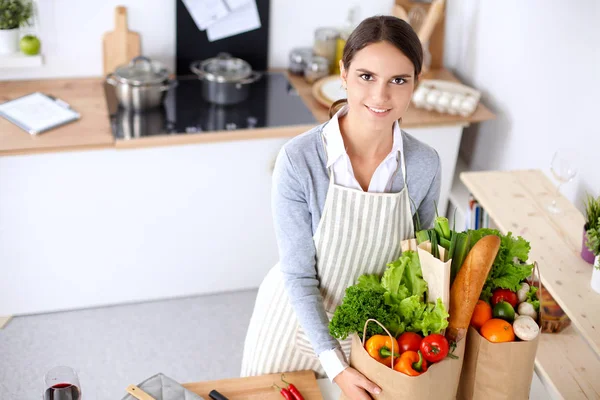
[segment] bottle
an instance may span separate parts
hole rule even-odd
[[[335,59],[332,66],[334,74],[340,74],[340,70],[339,63],[343,56],[343,51],[347,40],[349,36],[352,32],[355,27],[356,16],[358,12],[358,6],[349,8],[345,24],[340,30],[340,33],[336,43],[336,52]]]

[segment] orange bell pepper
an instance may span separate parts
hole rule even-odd
[[[372,358],[385,365],[391,368],[392,358],[391,359],[392,351],[392,345],[393,343],[394,354],[394,358],[399,357],[399,346],[397,341],[395,338],[384,335],[374,335],[365,342],[365,349]]]
[[[412,351],[407,351],[402,353],[401,357],[395,365],[394,370],[405,374],[409,376],[417,376],[427,371],[427,361],[423,357],[420,351],[416,352]]]

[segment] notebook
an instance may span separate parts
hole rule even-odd
[[[29,133],[35,135],[49,130],[79,119],[81,115],[71,108],[68,104],[61,100],[39,92],[35,92],[0,104],[0,115]]]

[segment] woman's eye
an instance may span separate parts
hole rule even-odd
[[[400,85],[406,83],[405,79],[403,78],[396,78],[392,81],[396,84]]]
[[[372,80],[372,75],[368,74],[364,74],[360,75],[360,76],[363,80],[368,81]]]

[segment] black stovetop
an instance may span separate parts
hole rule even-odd
[[[224,131],[240,129],[267,128],[296,125],[316,124],[316,120],[289,82],[284,73],[268,72],[251,85],[249,97],[243,102],[229,106],[221,106],[205,101],[202,96],[202,82],[195,76],[187,76],[177,77],[177,84],[167,92],[163,107],[139,113],[127,111],[119,106],[112,86],[108,84],[104,85],[113,134],[117,140],[127,140],[147,136],[166,135],[199,134],[206,132]]]

